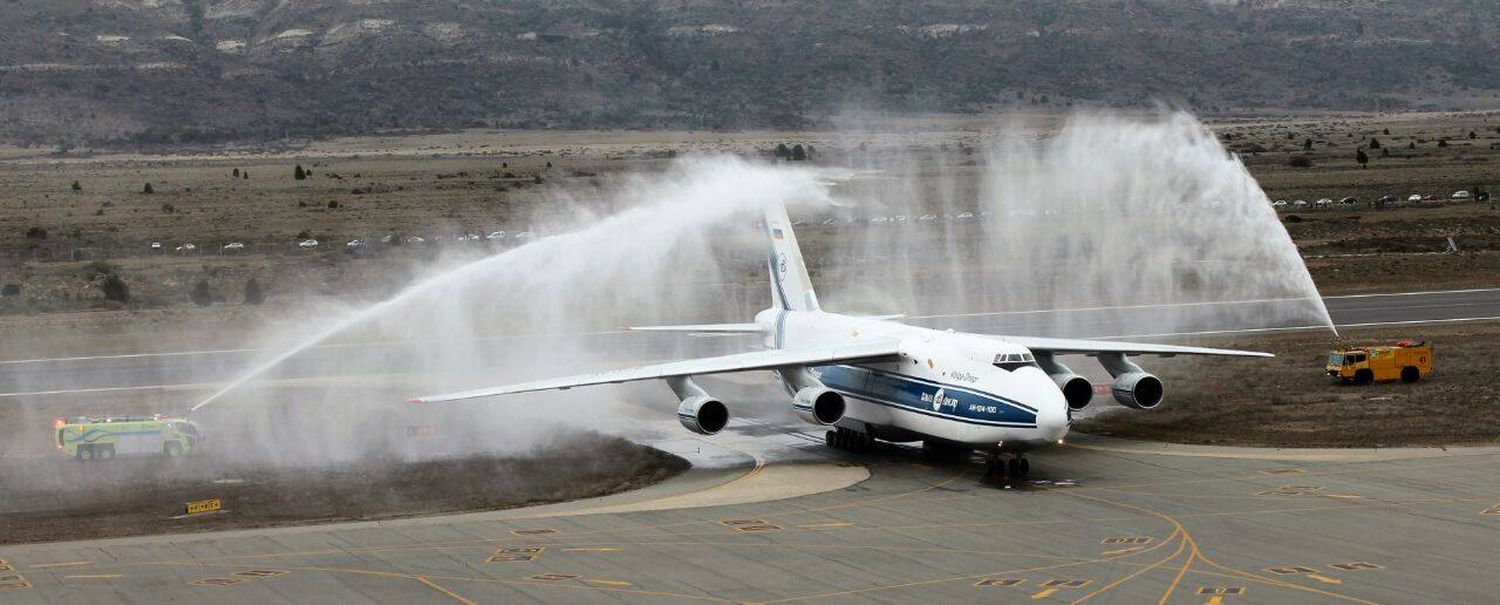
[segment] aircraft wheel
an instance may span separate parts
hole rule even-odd
[[[1024,457],[1018,457],[1019,467],[1019,473],[1018,478],[1026,478],[1029,474],[1029,460]]]
[[[1022,464],[1024,459],[1017,457],[1009,460],[1006,465],[1007,467],[1007,473],[1010,477],[1020,479],[1025,477]]]
[[[179,457],[182,453],[182,447],[178,442],[172,441],[165,444],[163,452],[167,457],[172,458]]]
[[[1004,461],[1000,458],[998,454],[991,454],[986,456],[986,476],[993,477],[1003,477],[1005,473],[1005,466]]]

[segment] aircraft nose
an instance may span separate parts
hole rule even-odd
[[[1069,430],[1069,418],[1067,402],[1061,391],[1049,377],[1042,375],[1033,390],[1039,395],[1034,399],[1037,410],[1036,419],[1038,430],[1047,441],[1060,441]]]

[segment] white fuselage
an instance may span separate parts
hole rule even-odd
[[[1023,450],[1059,442],[1069,429],[1068,404],[1055,382],[1035,364],[1005,369],[995,364],[998,355],[1030,352],[1018,345],[975,335],[910,326],[886,320],[862,318],[824,312],[768,309],[755,317],[767,336],[765,346],[779,349],[873,338],[893,338],[900,341],[898,359],[890,362],[829,365],[807,368],[826,386],[845,396],[845,416],[835,424],[897,441],[933,438],[945,441],[1004,450]]]

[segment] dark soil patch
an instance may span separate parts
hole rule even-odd
[[[681,458],[618,438],[588,435],[520,456],[479,455],[415,462],[375,459],[328,468],[264,468],[207,454],[176,459],[144,458],[85,463],[64,459],[35,459],[24,465],[0,465],[0,544],[113,537],[375,519],[500,509],[598,496],[642,487],[678,474],[690,466]],[[220,498],[224,512],[183,518],[186,501]]]

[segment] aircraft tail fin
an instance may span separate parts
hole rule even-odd
[[[774,308],[801,311],[815,311],[820,307],[783,202],[778,201],[767,206],[764,212],[766,235],[768,239],[768,264]]]

